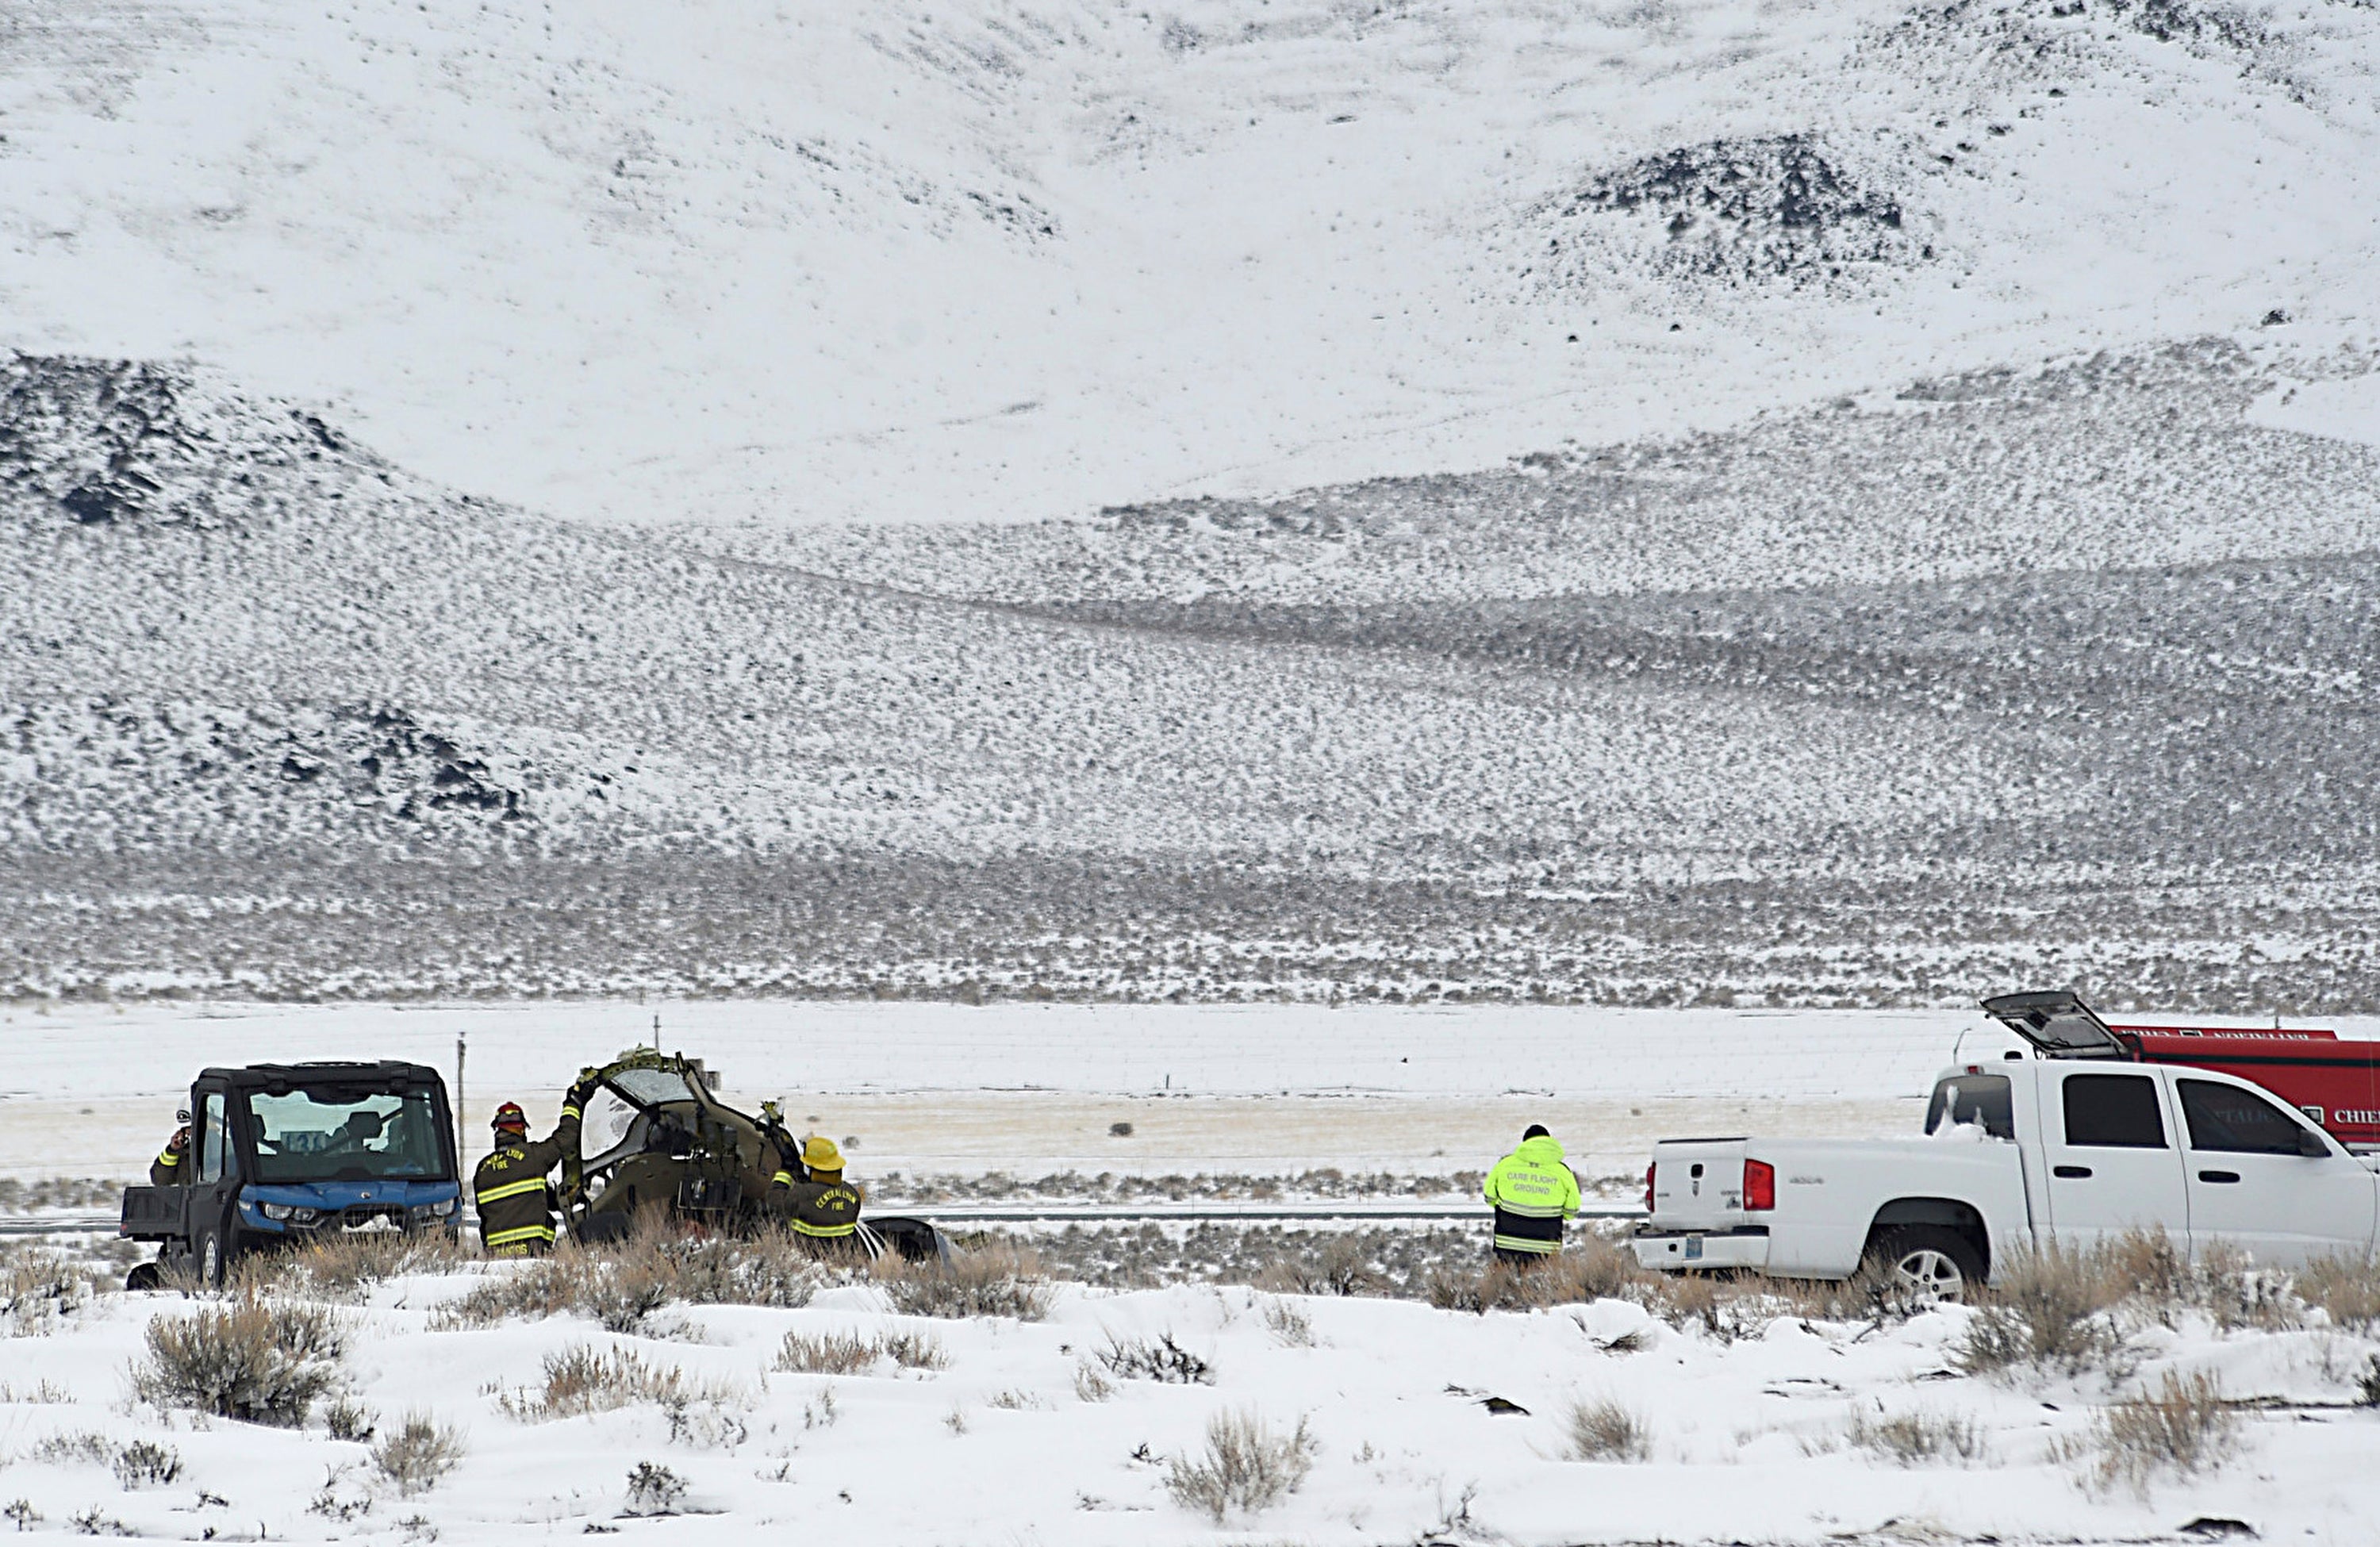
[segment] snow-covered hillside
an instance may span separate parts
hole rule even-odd
[[[2027,981],[2218,1009],[2380,1007],[2371,711],[2380,466],[2372,273],[2380,22],[2366,6],[2110,0],[1803,6],[1235,4],[649,7],[163,2],[0,17],[0,316],[20,353],[0,380],[0,991],[322,994],[631,993],[1942,1005]]]
[[[2353,0],[1859,0],[1855,3],[1239,0],[890,0],[863,6],[728,0],[660,9],[619,0],[443,6],[392,0],[115,0],[10,8],[0,21],[0,342],[42,351],[207,360],[255,391],[319,405],[403,466],[463,489],[565,516],[716,521],[1054,517],[1175,493],[1237,493],[1498,465],[1524,452],[1711,426],[1891,383],[2278,322],[2313,347],[2374,338],[2380,21]]]

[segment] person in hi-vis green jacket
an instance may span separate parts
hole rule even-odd
[[[1565,1221],[1576,1215],[1582,1200],[1576,1178],[1563,1160],[1563,1150],[1542,1125],[1530,1125],[1515,1151],[1500,1160],[1487,1177],[1482,1192],[1494,1208],[1492,1255],[1497,1260],[1516,1264],[1536,1263],[1560,1251]]]

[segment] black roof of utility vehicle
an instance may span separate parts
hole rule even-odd
[[[443,1087],[443,1078],[434,1067],[401,1061],[314,1062],[293,1064],[259,1064],[237,1068],[211,1066],[200,1071],[199,1081],[220,1080],[240,1089],[293,1088],[380,1085],[396,1087],[435,1083]]]

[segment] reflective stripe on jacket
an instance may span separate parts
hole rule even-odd
[[[577,1143],[581,1118],[576,1106],[565,1106],[553,1134],[544,1140],[507,1139],[479,1163],[474,1177],[473,1190],[482,1244],[492,1252],[552,1244],[555,1238],[552,1202],[546,1176]]]
[[[783,1190],[791,1209],[788,1223],[795,1232],[812,1240],[835,1240],[854,1236],[862,1202],[857,1191],[843,1183],[797,1182]]]
[[[1495,1207],[1494,1245],[1502,1249],[1534,1253],[1549,1253],[1560,1250],[1564,1221],[1576,1215],[1582,1200],[1575,1176],[1564,1162],[1560,1145],[1548,1136],[1524,1140],[1514,1151],[1499,1161],[1485,1181],[1482,1195]]]
[[[151,1186],[161,1187],[180,1185],[183,1175],[181,1165],[184,1152],[169,1146],[153,1159],[149,1168],[149,1181]]]

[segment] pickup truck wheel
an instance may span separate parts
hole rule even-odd
[[[1917,1307],[1961,1302],[1983,1281],[1983,1266],[1972,1243],[1956,1232],[1938,1225],[1912,1224],[1891,1227],[1877,1236],[1867,1256],[1868,1264],[1882,1274],[1891,1290]]]

